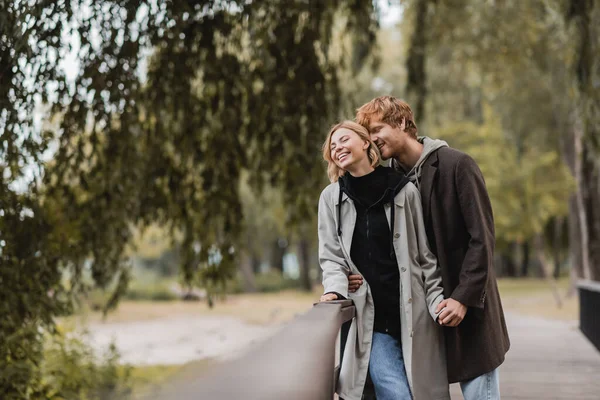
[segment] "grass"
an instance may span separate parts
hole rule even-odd
[[[311,308],[313,303],[318,301],[320,293],[316,291],[309,293],[296,290],[288,290],[276,293],[264,293],[229,295],[224,299],[216,301],[214,307],[210,308],[205,301],[194,302],[174,301],[123,301],[119,304],[118,309],[110,313],[104,318],[101,312],[88,309],[82,310],[78,315],[62,319],[63,324],[84,324],[106,322],[116,322],[139,321],[185,315],[192,315],[196,316],[211,315],[229,316],[239,318],[248,323],[255,324],[267,324],[283,322],[289,320]]]
[[[169,381],[181,371],[184,366],[182,365],[153,365],[149,366],[133,366],[130,373],[133,390],[132,398],[142,398],[147,394],[151,393]]]
[[[550,288],[549,284],[546,280],[530,278],[502,278],[498,280],[498,285],[502,296],[527,296],[533,294],[548,292]],[[560,278],[556,283],[560,291],[567,291],[570,284],[569,278]]]
[[[504,309],[506,311],[543,318],[562,320],[577,320],[579,315],[579,308],[578,297],[575,295],[567,297],[567,293],[569,292],[570,282],[568,278],[560,278],[556,283],[558,294],[563,304],[559,307],[549,282],[539,279],[530,279],[520,278],[512,279],[504,278],[498,280],[498,284]]]
[[[131,369],[131,376],[133,387],[132,399],[142,399],[151,394],[155,394],[156,392],[177,384],[183,381],[188,381],[196,378],[208,370],[216,364],[216,361],[209,359],[204,359],[180,365],[164,365],[136,366]]]

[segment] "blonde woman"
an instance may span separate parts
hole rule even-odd
[[[351,121],[343,121],[331,129],[323,146],[323,157],[328,163],[328,174],[332,183],[323,190],[319,201],[318,222],[320,264],[323,271],[324,292],[321,301],[351,298],[356,306],[357,315],[351,326],[346,344],[337,392],[345,400],[361,399],[368,370],[373,382],[378,400],[416,399],[421,400],[449,399],[444,346],[441,328],[436,322],[436,307],[444,299],[440,273],[435,258],[428,248],[418,190],[404,175],[390,168],[379,166],[380,156],[366,129]],[[348,293],[348,274],[360,274],[364,282],[356,292]]]

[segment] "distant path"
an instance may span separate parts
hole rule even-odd
[[[93,345],[100,350],[106,349],[110,342],[114,341],[121,354],[123,361],[134,365],[165,364],[183,364],[191,361],[208,358],[225,359],[238,356],[253,343],[265,339],[278,330],[280,325],[255,325],[246,323],[235,317],[223,316],[202,316],[194,315],[139,321],[112,323],[95,323],[88,327]]]
[[[503,365],[500,369],[502,400],[536,399],[577,400],[600,400],[600,353],[585,338],[578,329],[578,321],[569,322],[544,319],[507,313],[507,321],[511,342],[511,348]],[[462,399],[459,388],[452,385],[452,399]]]

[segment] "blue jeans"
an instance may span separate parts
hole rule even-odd
[[[464,400],[500,400],[499,377],[498,367],[497,369],[468,381],[462,382],[460,384],[463,394]]]
[[[401,345],[398,340],[387,334],[375,332],[373,334],[369,365],[369,372],[374,385],[377,400],[409,400],[412,398],[408,381],[406,374]]]

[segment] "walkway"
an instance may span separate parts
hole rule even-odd
[[[511,349],[500,371],[502,400],[542,399],[569,400],[600,400],[600,353],[585,338],[578,329],[578,321],[568,322],[526,317],[508,313],[507,321],[511,342]],[[462,399],[458,385],[452,385],[452,400]]]

